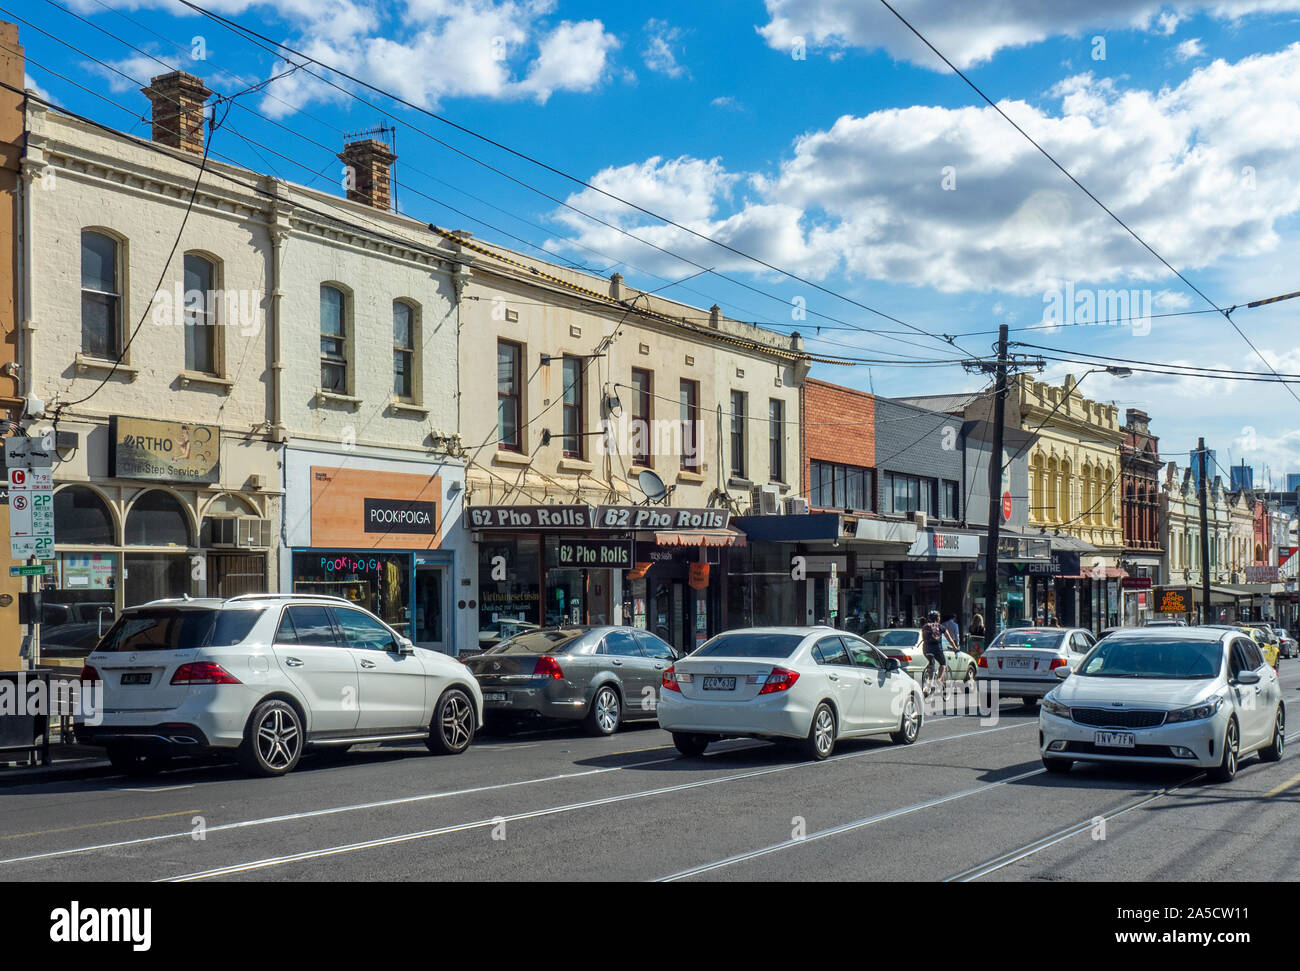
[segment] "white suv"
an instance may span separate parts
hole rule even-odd
[[[161,600],[126,609],[88,657],[81,680],[102,685],[97,718],[79,717],[75,733],[81,743],[104,746],[113,765],[133,775],[162,769],[172,757],[214,750],[234,751],[248,772],[272,777],[292,771],[307,746],[341,749],[363,742],[421,739],[436,754],[457,754],[466,750],[482,721],[483,699],[477,682],[465,666],[450,656],[416,647],[369,612],[339,598],[311,595],[253,594],[224,599]]]

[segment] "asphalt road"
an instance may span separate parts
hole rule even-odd
[[[995,720],[949,715],[928,720],[915,746],[893,746],[888,739],[840,743],[833,759],[815,765],[765,743],[738,739],[712,746],[702,759],[681,759],[658,726],[628,727],[611,738],[592,739],[568,728],[479,740],[461,757],[432,757],[421,746],[359,749],[339,758],[310,757],[284,779],[248,779],[232,766],[193,766],[143,782],[120,777],[0,788],[0,880],[258,880],[1053,880],[1299,880],[1300,844],[1292,837],[1300,812],[1300,759],[1291,748],[1279,764],[1245,761],[1235,783],[1215,786],[1190,771],[1078,766],[1067,777],[1045,775],[1036,750],[1036,715],[1006,701]],[[1300,713],[1300,660],[1281,662],[1284,694]]]

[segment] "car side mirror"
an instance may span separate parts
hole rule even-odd
[[[1242,671],[1235,678],[1236,683],[1243,685],[1255,685],[1260,683],[1261,677],[1257,671]]]
[[[407,638],[399,636],[396,641],[396,652],[402,656],[414,654],[414,645],[412,641]]]
[[[1062,666],[1054,669],[1055,676],[1062,681],[1066,679],[1072,674],[1072,669],[1067,665]]]
[[[887,657],[885,667],[886,671],[896,671],[900,669],[900,661],[895,657]]]

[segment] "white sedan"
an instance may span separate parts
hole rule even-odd
[[[1266,763],[1281,760],[1285,739],[1285,708],[1277,676],[1251,637],[1235,630],[1186,627],[1146,628],[1116,631],[1099,643],[1072,674],[1067,666],[1056,669],[1063,682],[1043,698],[1039,719],[1041,758],[1048,772],[1068,772],[1074,761],[1182,764],[1208,769],[1215,781],[1231,781],[1242,758],[1257,751]]]
[[[829,627],[809,628],[759,628],[722,632],[664,672],[658,710],[659,725],[672,733],[676,747],[685,755],[700,755],[710,742],[729,737],[752,737],[799,741],[807,757],[820,761],[831,754],[837,739],[888,733],[897,744],[914,743],[924,720],[921,688],[898,665],[862,638]]]

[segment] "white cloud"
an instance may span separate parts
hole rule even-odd
[[[743,108],[737,100],[731,96],[719,96],[711,100],[710,105],[715,108],[737,110],[743,110]]]
[[[915,106],[840,117],[830,128],[801,135],[775,173],[730,173],[720,160],[660,159],[605,170],[596,179],[628,180],[644,206],[655,210],[678,197],[691,200],[687,225],[704,234],[751,241],[753,254],[801,273],[843,272],[846,276],[932,287],[942,292],[997,291],[1033,296],[1073,280],[1077,285],[1118,286],[1129,280],[1167,282],[1169,273],[990,109]],[[1055,86],[1060,110],[1009,100],[1000,106],[1176,266],[1194,269],[1271,252],[1279,246],[1278,221],[1300,210],[1300,172],[1293,164],[1300,151],[1300,43],[1273,54],[1252,56],[1231,65],[1221,60],[1197,69],[1179,86],[1149,92],[1080,74]],[[754,265],[584,192],[575,204],[597,203],[606,218],[670,248],[726,269],[754,269]],[[570,217],[559,217],[580,230],[583,244],[633,260],[659,259],[634,242]],[[748,194],[733,204],[730,195],[742,185]]]
[[[663,20],[651,18],[644,26],[646,41],[642,53],[643,62],[651,70],[674,78],[689,77],[690,73],[685,66],[679,63],[674,48],[684,36],[684,31]]]
[[[1204,46],[1200,38],[1191,38],[1178,44],[1175,50],[1175,57],[1180,61],[1185,62],[1191,60],[1200,58],[1205,56]]]
[[[1229,21],[1254,14],[1300,11],[1300,0],[1052,0],[965,0],[957,5],[948,0],[914,0],[900,12],[961,69],[990,60],[999,50],[1026,46],[1055,36],[1082,37],[1085,31],[1132,29],[1171,34],[1180,21],[1198,12]],[[789,51],[800,37],[811,47],[833,52],[850,47],[885,50],[893,57],[935,69],[945,69],[940,61],[880,3],[861,0],[765,0],[769,21],[757,29],[772,48]]]
[[[25,73],[24,84],[24,88],[35,93],[36,96],[45,100],[51,100],[48,91],[36,83],[30,73]]]

